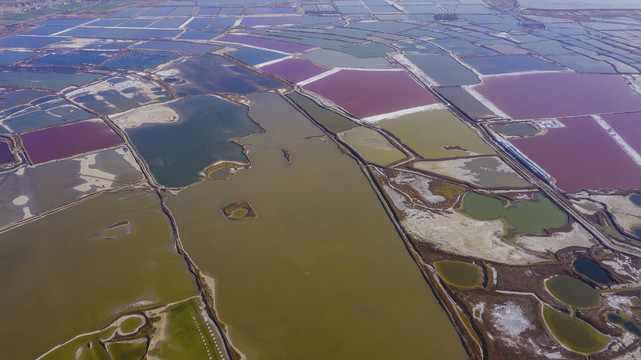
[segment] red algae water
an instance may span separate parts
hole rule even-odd
[[[376,71],[343,70],[323,78],[302,87],[307,90],[312,91],[334,102],[356,117],[361,118],[393,112],[405,109],[434,104],[438,102],[429,92],[417,83],[407,74],[401,71]]]
[[[621,76],[612,74],[587,74],[568,72],[558,72],[556,73],[543,73],[514,76],[501,76],[485,78],[482,84],[474,88],[481,94],[514,119],[531,119],[560,117],[618,112],[641,111],[641,96],[635,93]]]
[[[618,114],[604,115],[602,116],[607,122],[637,153],[641,153],[641,113],[627,113],[623,114]]]
[[[293,59],[288,59],[262,67],[261,69],[265,72],[277,75],[293,83],[296,83],[328,71],[328,69],[305,59],[291,58]]]
[[[580,117],[561,120],[565,127],[549,129],[545,135],[521,139],[510,140],[514,145],[556,179],[556,186],[567,192],[576,192],[583,189],[605,189],[614,188],[627,189],[638,188],[641,183],[641,169],[591,117]]]
[[[20,137],[26,150],[30,160],[33,164],[37,164],[68,157],[96,150],[112,147],[123,142],[121,138],[115,133],[103,121],[84,121],[68,125],[52,127],[21,134]]]

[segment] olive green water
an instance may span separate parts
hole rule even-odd
[[[447,110],[433,110],[406,115],[395,119],[381,121],[380,126],[392,133],[404,143],[426,159],[433,159],[466,156],[472,154],[495,154],[490,146],[483,142],[479,136],[451,113]]]
[[[539,193],[535,193],[535,201],[520,201],[512,202],[506,207],[501,200],[491,197],[472,192],[465,195],[461,211],[465,214],[478,220],[492,220],[501,218],[507,223],[508,227],[507,231],[504,237],[509,239],[518,234],[544,234],[546,229],[553,229],[562,227],[568,223],[568,216],[546,197]]]
[[[544,318],[548,327],[557,340],[572,350],[582,353],[590,353],[602,350],[609,343],[610,338],[602,334],[586,323],[574,317],[557,311],[545,305],[543,312]]]
[[[405,154],[398,149],[387,140],[383,135],[372,129],[360,126],[339,134],[339,137],[357,151],[366,160],[382,166],[390,164],[405,158]]]
[[[167,202],[176,217],[186,249],[204,273],[215,278],[217,312],[230,331],[232,342],[252,359],[462,359],[467,357],[458,336],[394,229],[378,200],[355,162],[341,153],[333,143],[311,137],[323,134],[276,94],[265,93],[250,96],[252,117],[267,131],[244,139],[254,166],[240,171],[229,180],[199,183],[170,198]],[[251,221],[227,221],[219,210],[226,204],[241,199],[249,200],[259,216]],[[288,162],[283,155],[282,148],[292,151],[292,161]]]
[[[575,308],[593,308],[600,305],[600,297],[598,292],[586,283],[568,276],[561,275],[551,278],[545,282],[546,287],[550,292],[554,296],[561,301]]]
[[[483,274],[480,268],[474,264],[460,261],[441,260],[434,263],[434,265],[438,272],[440,277],[447,283],[458,287],[469,288],[478,287],[482,286],[483,278]]]
[[[131,192],[119,194],[105,194],[0,235],[0,245],[4,251],[0,263],[0,320],[12,326],[0,326],[0,357],[8,359],[33,359],[55,346],[79,334],[99,329],[109,324],[120,310],[136,302],[147,301],[155,305],[179,300],[196,294],[195,278],[188,272],[186,264],[173,248],[173,237],[169,222],[160,209],[157,195],[149,192]],[[95,235],[120,220],[131,223],[131,233],[115,239],[105,239]]]

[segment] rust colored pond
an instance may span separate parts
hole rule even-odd
[[[302,87],[321,95],[330,100],[355,116],[361,118],[437,103],[434,97],[403,71],[376,71],[342,70]]]
[[[621,76],[612,74],[587,74],[568,72],[529,74],[517,76],[502,76],[485,78],[483,83],[475,88],[481,94],[514,119],[528,119],[562,117],[580,115],[636,111],[641,110],[641,96],[633,92]]]
[[[641,113],[626,113],[624,114],[614,114],[602,116],[607,122],[637,153],[641,153]]]
[[[561,121],[566,127],[549,129],[545,135],[520,139],[510,140],[516,147],[556,179],[556,186],[568,192],[575,192],[584,189],[606,189],[615,188],[626,189],[639,188],[641,181],[641,168],[634,163],[596,122],[590,117],[578,117]]]
[[[70,157],[75,155],[92,151],[111,147],[123,143],[122,139],[117,135],[102,121],[84,121],[67,125],[52,127],[21,134],[20,137],[32,163],[37,164],[59,159]]]
[[[265,72],[277,75],[293,83],[296,83],[328,71],[328,69],[305,59],[291,58],[293,59],[288,59],[262,67],[261,69]]]

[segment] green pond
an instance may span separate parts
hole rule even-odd
[[[447,110],[434,110],[402,116],[396,119],[384,120],[379,123],[382,128],[389,131],[425,159],[433,159],[466,156],[471,153],[478,154],[494,154],[492,148],[483,142],[481,138],[451,113]]]
[[[267,131],[241,140],[248,148],[253,167],[239,171],[230,180],[198,183],[169,198],[167,203],[176,217],[184,247],[202,271],[215,280],[215,296],[218,315],[229,331],[232,343],[250,358],[271,359],[423,359],[427,358],[466,359],[466,354],[458,335],[407,251],[359,167],[334,144],[318,137],[323,133],[277,94],[263,93],[249,96],[252,118]],[[251,221],[228,221],[218,209],[238,199],[247,199],[260,216]],[[290,163],[284,158],[282,149],[288,149],[294,156]]]
[[[600,305],[600,296],[598,292],[589,285],[581,281],[565,275],[559,275],[550,279],[545,282],[546,287],[554,297],[574,308],[593,308]]]
[[[96,330],[108,325],[119,311],[132,304],[143,301],[153,304],[161,304],[183,299],[196,294],[196,283],[185,262],[174,250],[173,237],[169,221],[162,213],[157,195],[150,192],[137,191],[124,193],[104,194],[10,231],[0,234],[0,245],[3,250],[3,259],[0,263],[0,285],[3,290],[0,300],[0,317],[4,323],[13,326],[0,326],[0,345],[3,359],[34,359],[54,346],[82,333]],[[131,233],[116,239],[105,240],[96,235],[109,226],[122,220],[131,223]]]
[[[492,156],[483,156],[485,157],[465,158],[446,160],[425,161],[415,162],[412,166],[415,168],[426,171],[447,176],[461,180],[466,181],[481,187],[494,188],[500,187],[519,188],[532,186],[530,184],[498,157]]]
[[[358,126],[354,122],[345,117],[340,115],[337,113],[322,107],[309,98],[295,92],[286,95],[299,106],[312,118],[323,126],[329,131],[335,133],[347,130]]]
[[[483,282],[483,274],[480,268],[474,264],[460,261],[441,260],[434,263],[435,268],[438,272],[440,277],[447,283],[454,286],[466,288],[481,287]]]
[[[568,223],[568,216],[546,197],[540,193],[536,193],[534,201],[521,200],[521,201],[512,202],[506,207],[501,200],[491,197],[472,192],[465,195],[460,212],[478,220],[491,220],[500,219],[504,220],[507,226],[507,232],[503,235],[506,239],[510,239],[519,234],[545,234],[545,229],[554,229],[562,227]]]
[[[503,124],[493,125],[492,129],[496,131],[502,135],[509,136],[519,136],[523,137],[532,136],[536,135],[539,132],[537,128],[527,123],[513,123],[509,124]]]
[[[607,320],[623,328],[627,331],[637,336],[637,337],[641,337],[641,329],[628,315],[623,314],[607,313]]]
[[[602,334],[586,323],[574,317],[555,310],[545,305],[543,312],[544,319],[549,329],[558,341],[574,351],[582,353],[592,353],[602,350],[609,343],[610,339],[608,336]]]
[[[134,145],[148,165],[155,179],[161,184],[168,187],[183,187],[204,178],[203,170],[218,161],[230,161],[240,163],[248,162],[241,146],[230,141],[235,138],[243,137],[262,130],[248,116],[248,108],[211,95],[177,100],[167,104],[179,114],[179,122],[167,124],[147,124],[127,130]]]
[[[389,142],[385,137],[375,130],[360,126],[339,134],[339,137],[357,151],[366,160],[382,166],[387,165],[406,158],[405,154]]]

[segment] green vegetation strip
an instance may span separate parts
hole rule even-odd
[[[545,305],[543,312],[543,316],[548,327],[558,341],[574,351],[587,354],[602,350],[609,343],[610,338],[602,334],[583,321],[579,320],[572,316],[561,313]]]
[[[155,347],[149,351],[149,355],[164,359],[207,359],[210,357],[213,359],[224,359],[219,354],[219,348],[222,352],[222,346],[216,338],[213,331],[209,325],[205,323],[201,316],[196,297],[170,306],[165,311],[167,324],[165,329],[166,339],[157,343]]]

